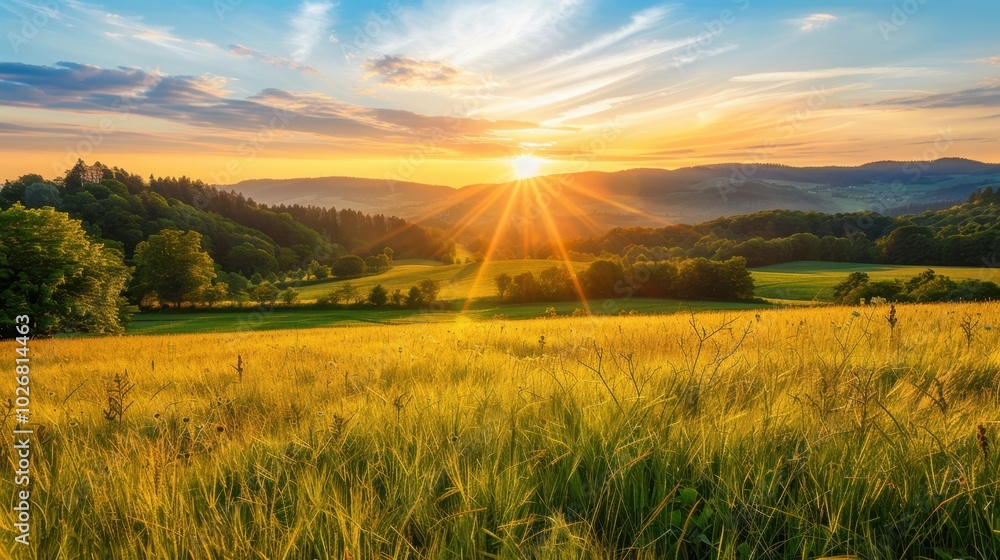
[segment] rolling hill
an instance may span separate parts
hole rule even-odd
[[[468,298],[481,298],[494,296],[496,292],[495,283],[496,277],[503,273],[514,275],[524,272],[538,273],[554,266],[563,266],[562,262],[547,260],[513,260],[481,263],[449,265],[405,264],[398,263],[386,273],[354,279],[337,280],[306,286],[299,290],[301,297],[305,300],[312,300],[344,284],[351,284],[365,294],[378,283],[390,291],[400,289],[405,293],[409,288],[426,279],[436,280],[441,286],[440,298],[444,301],[459,301]],[[578,271],[587,267],[589,263],[571,263]]]
[[[1000,164],[990,164],[951,157],[930,162],[876,162],[854,167],[794,167],[778,165],[721,164],[677,169],[635,169],[617,172],[587,172],[547,176],[507,183],[470,185],[457,189],[442,186],[337,177],[283,180],[258,179],[219,187],[238,191],[260,202],[273,204],[294,202],[327,206],[348,206],[368,212],[392,213],[422,223],[460,232],[492,234],[503,223],[510,234],[533,242],[550,237],[554,227],[564,237],[599,234],[615,226],[650,226],[695,222],[770,209],[808,210],[832,213],[870,210],[891,214],[906,208],[946,207],[984,186],[1000,183]]]
[[[346,208],[369,213],[379,213],[395,215],[413,214],[430,205],[447,199],[454,194],[454,188],[416,183],[347,177],[321,177],[280,180],[260,179],[243,181],[234,185],[219,185],[226,190],[235,190],[261,203]]]

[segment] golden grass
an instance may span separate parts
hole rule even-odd
[[[140,336],[32,341],[33,416],[48,432],[36,446],[35,541],[39,558],[343,558],[346,550],[355,558],[807,558],[856,554],[866,558],[930,556],[936,548],[950,554],[994,559],[1000,552],[996,446],[1000,423],[1000,304],[900,305],[894,334],[884,318],[888,308],[831,307],[698,314],[693,316],[575,318],[381,326],[224,334]],[[126,370],[137,385],[122,423],[105,420],[106,380]],[[976,438],[982,423],[995,452],[985,457]],[[1,484],[10,492],[12,454],[7,446]],[[959,323],[968,315],[978,321],[970,345]],[[240,355],[245,369],[241,384],[232,366]]]

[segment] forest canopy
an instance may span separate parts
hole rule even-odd
[[[795,261],[812,261],[967,266],[995,266],[1000,253],[1000,193],[991,187],[974,192],[966,202],[948,209],[897,217],[868,212],[830,214],[785,210],[772,210],[722,218],[694,225],[673,225],[660,228],[630,227],[613,229],[600,236],[572,239],[565,242],[566,248],[574,254],[595,256],[612,255],[622,256],[629,262],[675,258],[705,258],[716,260],[743,257],[751,268]],[[558,253],[555,247],[536,252],[542,257]]]

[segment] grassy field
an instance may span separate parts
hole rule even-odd
[[[832,287],[845,280],[851,272],[864,272],[869,274],[873,280],[907,279],[929,268],[933,268],[937,272],[957,280],[968,278],[1000,282],[1000,269],[985,267],[955,267],[861,264],[822,262],[795,262],[753,269],[753,276],[757,286],[756,294],[761,297],[780,300],[831,301],[833,296]]]
[[[32,340],[32,555],[24,556],[8,535],[6,557],[156,559],[638,558],[809,559],[847,554],[869,559],[1000,558],[1000,452],[1000,327],[1000,304],[900,305],[894,333],[880,308],[815,307],[685,315],[477,321],[218,334]],[[123,400],[130,405],[121,421],[107,421],[103,412],[117,396],[108,382],[127,370],[136,387]],[[0,487],[12,496],[14,450],[3,445]],[[0,515],[8,532],[14,520],[9,506]],[[2,391],[13,396],[13,376],[6,376]],[[241,356],[242,379],[233,371]],[[8,411],[3,430],[14,425]]]
[[[226,332],[313,328],[339,325],[355,325],[367,323],[389,324],[411,322],[415,317],[424,322],[432,322],[436,320],[450,320],[454,314],[423,314],[418,310],[321,309],[303,307],[298,309],[251,309],[241,310],[147,313],[134,316],[126,331],[130,334],[160,334]]]
[[[409,288],[428,278],[438,281],[442,288],[440,296],[442,300],[463,300],[470,298],[492,297],[496,295],[495,278],[502,273],[507,273],[512,276],[527,271],[537,274],[546,269],[556,266],[563,266],[561,261],[539,260],[510,260],[485,263],[428,266],[427,264],[398,264],[385,273],[377,275],[347,280],[334,280],[327,283],[307,286],[299,290],[301,299],[310,300],[327,293],[344,283],[350,283],[365,293],[377,284],[382,284],[389,292],[399,288],[405,293]],[[578,271],[587,267],[589,263],[572,263]],[[476,279],[482,267],[481,279],[477,284]]]
[[[487,300],[476,301],[468,311],[460,312],[461,305],[436,307],[432,310],[386,309],[320,309],[308,307],[290,308],[171,312],[147,313],[134,316],[127,330],[128,334],[166,334],[251,331],[347,326],[370,323],[383,324],[407,324],[419,322],[442,322],[460,319],[485,320],[500,315],[513,319],[540,317],[549,309],[554,309],[558,315],[569,315],[584,306],[577,302],[560,302],[529,304],[510,304],[498,305]],[[612,315],[627,312],[650,314],[667,314],[680,312],[714,310],[744,310],[768,307],[762,304],[723,302],[701,302],[639,298],[626,300],[597,300],[590,302],[591,312],[598,315]]]
[[[338,280],[306,286],[299,290],[302,299],[310,300],[328,292],[347,281],[365,293],[379,282],[390,291],[398,288],[404,291],[426,278],[434,279],[442,285],[441,298],[445,300],[463,300],[468,297],[479,298],[495,296],[495,277],[503,272],[513,276],[526,270],[536,273],[553,266],[560,266],[560,262],[545,260],[513,260],[469,265],[434,265],[409,261],[394,267],[385,274],[344,281]],[[928,266],[860,264],[806,261],[783,264],[753,269],[753,276],[757,286],[756,294],[764,298],[795,301],[831,301],[833,286],[842,281],[852,272],[866,272],[875,280],[906,279],[926,270]],[[1000,282],[1000,269],[985,267],[932,267],[939,273],[956,279],[973,278]],[[480,283],[474,288],[476,276],[480,266],[485,266]],[[573,263],[577,270],[585,269],[589,263]]]
[[[379,283],[391,290],[399,288],[405,291],[425,278],[437,280],[442,287],[441,298],[449,303],[429,313],[425,310],[373,309],[328,310],[311,308],[231,311],[166,312],[135,315],[128,329],[129,334],[157,334],[249,331],[327,327],[370,323],[401,324],[450,321],[460,315],[473,320],[491,319],[498,314],[514,319],[541,317],[551,306],[561,315],[567,315],[583,305],[576,302],[498,305],[489,299],[495,295],[494,278],[501,273],[515,274],[527,270],[537,273],[558,263],[545,260],[496,261],[485,265],[444,265],[430,261],[403,261],[385,274],[344,281],[339,280],[307,285],[298,290],[306,303],[348,281],[364,293]],[[817,262],[798,262],[754,269],[752,273],[757,286],[756,295],[784,304],[831,301],[833,287],[855,271],[867,272],[876,280],[912,277],[928,267]],[[758,309],[764,305],[720,302],[685,302],[644,298],[591,301],[591,310],[597,314],[617,314],[624,310],[647,314],[667,314],[687,310]],[[1000,281],[1000,270],[988,268],[958,267],[934,267],[938,272],[957,279],[970,278]],[[459,314],[460,304],[471,293],[474,299],[469,310]],[[475,278],[480,266],[486,266],[480,282],[476,287]],[[586,268],[586,263],[575,263],[578,269]]]

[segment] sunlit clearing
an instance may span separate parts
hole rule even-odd
[[[516,179],[521,180],[536,176],[542,166],[545,162],[545,159],[530,155],[519,155],[511,159],[511,165],[512,171]]]
[[[540,165],[546,163],[544,159],[532,156],[522,155],[512,160],[512,166],[520,181],[516,188],[497,190],[494,194],[501,193],[507,197],[502,213],[483,257],[482,264],[477,268],[471,289],[462,308],[463,313],[468,312],[474,302],[473,296],[488,275],[487,270],[501,244],[510,225],[515,223],[524,234],[521,258],[530,258],[529,229],[533,223],[543,228],[548,235],[550,242],[557,252],[555,256],[560,259],[573,284],[573,288],[585,312],[589,315],[591,308],[563,240],[565,236],[551,214],[552,191],[544,186],[546,181],[532,178],[537,172]],[[490,204],[497,200],[495,196],[490,198]],[[474,213],[472,218],[481,213],[480,209]]]

